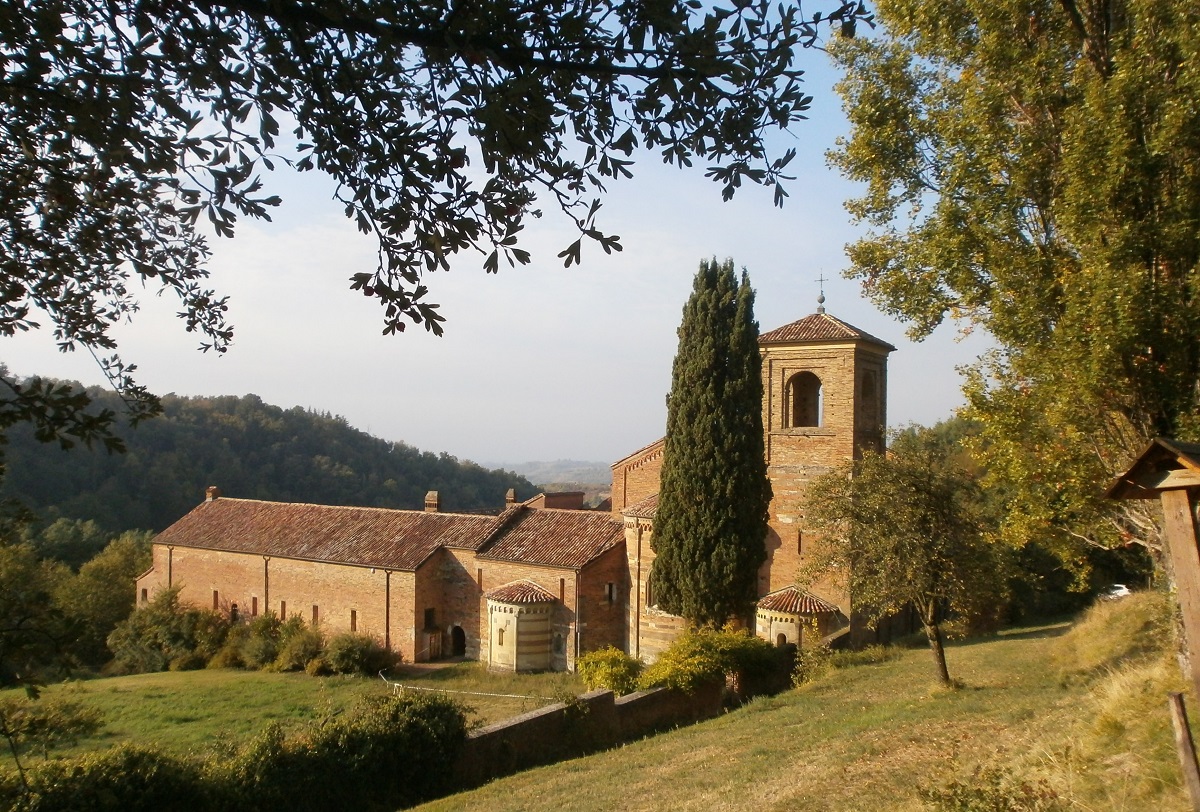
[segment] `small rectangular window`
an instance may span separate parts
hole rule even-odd
[[[611,606],[615,601],[615,582],[607,582],[605,586],[604,594],[606,602]]]
[[[148,602],[148,591],[146,588],[142,588],[140,594],[140,602],[144,604]]]
[[[565,602],[565,578],[560,578],[559,589],[559,600]]]
[[[356,610],[351,609],[350,612],[350,632],[357,632],[357,617]]]
[[[483,572],[482,568],[477,568],[477,584],[479,589],[482,590],[483,588]]]
[[[797,555],[803,555],[803,535],[802,531],[797,530]]]
[[[252,596],[251,617],[257,617],[258,613],[258,601],[257,597]]]
[[[281,620],[287,620],[287,606],[286,601],[280,601],[280,616]]]
[[[319,610],[318,605],[313,605],[312,608],[311,618],[312,616],[311,624],[315,626],[319,623]]]
[[[219,611],[219,594],[217,590],[213,590],[212,597],[212,607],[213,611]]]
[[[436,628],[436,608],[426,608],[424,611],[424,629],[428,630],[432,630]]]

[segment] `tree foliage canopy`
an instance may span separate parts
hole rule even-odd
[[[974,480],[946,456],[947,448],[929,434],[912,433],[884,456],[871,453],[819,478],[810,485],[805,522],[821,540],[807,566],[809,580],[829,579],[849,587],[854,611],[873,623],[910,605],[915,608],[926,631],[942,682],[949,683],[941,627],[949,612],[969,616],[999,606],[1007,584],[1000,551],[986,535],[979,509],[981,502]]]
[[[280,164],[330,175],[347,216],[378,242],[378,266],[353,273],[350,286],[381,302],[385,334],[401,331],[410,320],[440,334],[442,319],[422,279],[462,251],[480,252],[485,269],[530,261],[517,236],[543,199],[572,219],[581,237],[559,254],[569,266],[580,259],[583,237],[619,251],[619,237],[602,232],[595,220],[606,184],[629,175],[635,148],[657,151],[668,164],[703,162],[727,199],[746,181],[772,186],[779,202],[792,151],[770,155],[763,135],[803,119],[812,99],[802,91],[795,52],[814,41],[821,23],[852,24],[869,15],[854,1],[806,17],[796,5],[747,0],[706,10],[698,0],[400,2],[212,0],[190,3],[146,3],[129,0],[32,0],[0,9],[0,336],[35,328],[38,311],[48,317],[61,348],[102,352],[104,370],[140,416],[154,412],[154,399],[136,385],[115,349],[109,327],[137,310],[136,287],[143,283],[177,295],[186,329],[200,333],[203,347],[222,353],[232,339],[225,298],[204,285],[209,248],[201,221],[218,236],[232,236],[238,217],[265,219],[281,199],[268,191],[262,175]],[[0,402],[0,415],[30,401],[17,391]],[[84,439],[104,438],[103,426],[75,427]]]
[[[1013,488],[1006,531],[1016,540],[1050,535],[1110,544],[1138,535],[1153,542],[1153,526],[1129,512],[1115,521],[1098,500],[1100,486],[1155,435],[1186,437],[1196,434],[1200,369],[1200,106],[1200,9],[1190,0],[882,0],[877,7],[884,34],[870,41],[844,41],[834,50],[847,75],[841,87],[853,132],[832,157],[845,173],[867,187],[849,210],[874,230],[850,248],[851,270],[879,306],[909,321],[913,337],[925,337],[947,317],[987,329],[999,346],[972,371],[967,386],[971,415],[980,421],[988,473]]]
[[[54,588],[69,577],[69,570],[60,563],[40,559],[29,545],[7,543],[8,539],[0,539],[0,687],[20,685],[33,692],[45,672],[65,663],[67,648],[77,635],[76,625],[53,601]]]
[[[715,259],[701,264],[679,328],[679,347],[674,361],[660,493],[651,544],[657,555],[651,573],[658,606],[697,624],[720,625],[730,618],[745,616],[757,596],[757,570],[766,558],[765,541],[771,491],[766,472],[762,418],[763,395],[757,324],[753,316],[753,292],[744,271],[739,282],[731,259],[719,264]]]
[[[258,396],[193,398],[165,395],[163,417],[121,433],[129,448],[121,455],[79,454],[42,446],[24,426],[12,430],[6,450],[11,467],[0,486],[0,495],[25,503],[47,521],[56,516],[65,518],[25,534],[43,556],[55,557],[78,567],[109,540],[109,534],[136,528],[162,531],[201,501],[208,485],[219,485],[226,495],[247,498],[421,510],[428,490],[439,490],[446,511],[497,510],[510,487],[523,499],[535,495],[532,483],[514,473],[494,470],[444,454],[425,453],[403,443],[382,440],[349,426],[344,419],[295,407],[287,410],[263,402]],[[116,410],[120,403],[112,392],[88,390],[99,404]],[[91,521],[104,532],[95,533]]]

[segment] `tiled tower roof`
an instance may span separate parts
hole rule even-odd
[[[790,586],[772,593],[759,600],[757,605],[759,609],[797,615],[811,615],[831,613],[835,613],[839,611],[837,607],[795,586]]]
[[[826,313],[814,313],[799,320],[762,334],[759,338],[759,344],[778,343],[836,341],[852,340],[873,343],[893,352],[896,348],[890,344]]]
[[[557,597],[537,584],[527,580],[520,580],[499,587],[486,593],[487,599],[503,603],[514,604],[522,604],[545,603],[556,601]]]

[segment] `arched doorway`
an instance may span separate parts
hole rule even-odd
[[[466,653],[466,643],[465,632],[461,627],[456,625],[451,629],[451,656],[464,656]]]

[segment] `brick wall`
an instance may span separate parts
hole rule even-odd
[[[659,610],[652,602],[654,597],[646,592],[656,554],[651,547],[652,533],[652,523],[647,520],[627,518],[625,522],[626,543],[625,547],[630,581],[630,606],[627,614],[628,634],[626,653],[652,663],[687,626],[683,619]]]
[[[561,509],[580,510],[584,509],[585,491],[572,491],[568,492],[556,492],[539,494],[524,503],[529,507],[537,509]]]
[[[819,539],[803,532],[803,519],[809,481],[848,461],[861,457],[863,450],[883,451],[886,416],[886,354],[868,344],[838,343],[781,346],[769,345],[763,348],[764,418],[769,477],[773,492],[766,543],[768,558],[759,573],[760,595],[795,584],[807,557],[821,544]],[[811,371],[822,380],[823,416],[820,427],[788,427],[788,382],[801,371]],[[850,613],[849,597],[842,586],[831,583],[814,584],[811,590]]]
[[[475,554],[470,550],[442,549],[429,560],[436,574],[434,578],[440,589],[438,600],[441,615],[437,621],[445,636],[443,643],[443,652],[450,655],[454,627],[462,628],[465,639],[465,656],[472,659],[486,660],[487,655],[484,628],[484,601],[482,597],[483,590],[500,586],[500,582],[490,582],[485,575],[482,587],[478,580],[480,564],[476,560]]]
[[[553,612],[550,633],[555,640],[551,668],[561,671],[573,668],[577,643],[583,651],[624,643],[624,623],[628,584],[623,550],[619,546],[599,556],[577,575],[574,570],[478,559],[472,551],[443,549],[434,554],[413,573],[376,571],[369,568],[200,549],[153,545],[154,568],[137,581],[138,597],[145,588],[148,598],[167,585],[168,570],[175,586],[182,586],[181,601],[211,609],[216,591],[218,610],[228,615],[234,603],[243,619],[269,610],[300,616],[311,624],[316,605],[318,625],[329,635],[354,629],[385,640],[409,662],[452,656],[455,627],[463,630],[466,656],[486,661],[489,649],[484,592],[517,580],[530,580],[562,599]],[[576,605],[585,613],[577,642]],[[433,627],[426,628],[427,610],[432,610]]]
[[[612,505],[613,515],[619,518],[622,509],[658,492],[663,455],[664,441],[660,440],[637,453],[613,465]]]
[[[663,689],[641,692],[614,699],[611,691],[596,691],[577,697],[577,704],[557,703],[471,732],[454,767],[458,785],[466,789],[518,771],[599,750],[655,732],[715,717],[721,712],[724,685],[717,683],[690,694]]]
[[[551,670],[571,670],[576,656],[576,617],[574,608],[576,604],[576,572],[573,570],[475,558],[472,553],[471,558],[474,569],[482,571],[484,593],[514,581],[529,580],[561,599],[551,619],[551,634],[555,644],[552,649]],[[487,662],[489,642],[485,634],[480,642],[479,660]]]
[[[412,636],[413,660],[421,662],[440,658],[448,653],[449,642],[444,632],[441,603],[444,588],[440,580],[441,574],[435,554],[419,566],[415,574],[412,599],[404,613],[405,629]],[[426,616],[428,609],[433,609],[433,626],[427,625]],[[393,592],[395,588],[396,574],[393,574]]]
[[[773,491],[766,544],[767,559],[759,571],[758,590],[760,596],[796,583],[806,560],[818,546],[821,540],[803,532],[803,519],[809,481],[858,456],[866,449],[883,451],[886,416],[886,353],[874,346],[850,341],[762,346],[764,395],[763,418],[769,477]],[[626,518],[626,546],[630,595],[627,617],[626,652],[652,661],[684,627],[681,620],[646,605],[646,581],[654,555],[649,543],[653,522]],[[613,508],[618,515],[622,508],[658,491],[662,454],[660,442],[614,465]],[[798,427],[789,426],[788,384],[800,372],[811,372],[821,379],[822,405],[820,426]],[[843,585],[818,582],[810,590],[850,613],[851,606]]]
[[[420,578],[413,572],[391,572],[362,567],[209,550],[153,545],[154,569],[138,580],[138,589],[146,588],[149,595],[166,586],[169,567],[172,585],[180,587],[180,600],[202,608],[213,608],[215,592],[218,611],[228,614],[236,603],[240,618],[252,617],[255,605],[260,615],[269,609],[277,614],[298,615],[311,624],[315,605],[317,625],[329,635],[354,630],[388,642],[405,660],[412,661],[416,655],[420,620],[416,607],[418,579],[427,586],[431,575],[426,564]]]
[[[582,625],[580,640],[581,654],[608,646],[624,649],[625,643],[625,622],[630,591],[625,551],[619,546],[605,552],[583,567],[580,574],[579,614]]]

